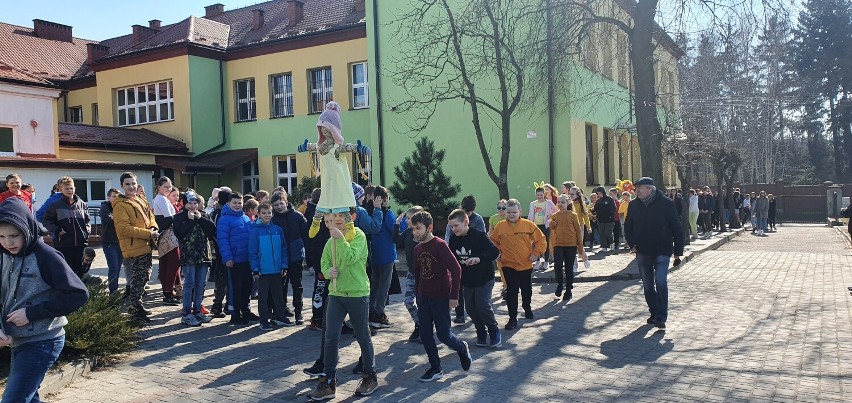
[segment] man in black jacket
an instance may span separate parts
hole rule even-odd
[[[636,262],[643,280],[644,294],[650,313],[647,323],[652,324],[661,329],[665,329],[668,312],[668,292],[667,279],[668,267],[671,256],[675,256],[674,265],[679,266],[684,247],[684,241],[681,228],[673,202],[654,186],[653,178],[643,177],[635,182],[637,198],[630,202],[625,223],[625,233],[627,244],[636,255]]]
[[[598,199],[595,204],[594,209],[598,224],[598,229],[600,232],[600,239],[602,248],[600,252],[608,252],[614,240],[614,217],[617,212],[614,199],[608,196],[605,188],[601,186],[594,189],[598,196]]]

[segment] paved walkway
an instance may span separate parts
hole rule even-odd
[[[670,276],[671,312],[667,332],[660,332],[643,323],[647,315],[639,280],[578,283],[574,300],[567,304],[552,297],[553,283],[534,286],[535,321],[522,320],[520,329],[504,333],[504,348],[491,350],[473,346],[474,334],[471,324],[454,328],[471,344],[474,360],[470,372],[462,372],[455,353],[441,346],[445,375],[439,382],[424,384],[416,380],[426,369],[427,360],[420,344],[403,342],[413,328],[401,303],[392,303],[389,315],[398,325],[374,336],[381,387],[370,400],[393,401],[505,401],[516,402],[539,401],[847,401],[852,400],[852,298],[845,287],[852,284],[849,251],[835,230],[816,226],[787,226],[763,239],[745,233],[718,250],[703,253]],[[140,347],[117,366],[89,374],[54,397],[53,402],[237,401],[300,401],[316,385],[300,372],[317,358],[319,333],[299,328],[262,333],[256,326],[232,329],[222,319],[200,328],[183,328],[174,309],[156,307],[153,325],[142,332]],[[367,401],[352,396],[359,378],[348,371],[358,358],[357,342],[344,336],[337,394],[339,401]],[[505,304],[496,304],[501,326],[506,320]]]

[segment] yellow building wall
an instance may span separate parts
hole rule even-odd
[[[96,86],[88,88],[70,91],[66,95],[65,102],[57,102],[59,108],[82,107],[84,124],[93,124],[92,104],[98,104],[99,116],[101,115],[100,108],[100,104],[98,101],[98,90]],[[57,110],[58,114],[61,119],[65,122],[66,110]],[[70,114],[66,115],[70,118]],[[102,117],[100,121],[102,125]]]
[[[236,60],[227,62],[227,82],[230,88],[228,92],[228,118],[232,122],[236,121],[234,103],[234,80],[254,78],[255,86],[257,120],[269,119],[271,110],[270,105],[271,99],[269,81],[270,74],[292,73],[294,116],[307,115],[310,96],[308,70],[330,66],[332,70],[334,98],[344,110],[350,109],[351,100],[349,96],[351,83],[349,69],[350,64],[367,60],[367,43],[365,38],[353,40]]]
[[[155,158],[153,154],[147,154],[97,151],[76,149],[59,148],[60,152],[58,158],[76,160],[111,161],[133,163],[155,164]]]
[[[129,128],[140,129],[145,128],[184,142],[191,151],[192,146],[189,74],[189,65],[188,56],[180,56],[166,59],[103,71],[97,72],[97,98],[99,106],[100,126],[115,126],[117,121],[117,112],[116,91],[121,88],[172,80],[174,89],[174,120],[163,122],[125,126]]]

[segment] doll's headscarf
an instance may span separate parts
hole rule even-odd
[[[324,143],[326,139],[324,137],[320,128],[326,128],[331,132],[335,143],[340,144],[344,142],[342,134],[342,126],[340,118],[340,105],[334,101],[326,103],[325,109],[321,114],[318,120],[317,126],[318,130],[318,145]]]

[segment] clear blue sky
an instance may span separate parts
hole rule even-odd
[[[263,2],[255,0],[87,0],[80,1],[60,0],[0,0],[0,22],[29,27],[33,26],[32,19],[40,19],[72,26],[74,37],[98,41],[131,33],[131,26],[135,24],[147,26],[149,20],[157,19],[162,21],[163,25],[175,23],[192,15],[203,18],[205,6],[218,3],[224,4],[226,11]]]

